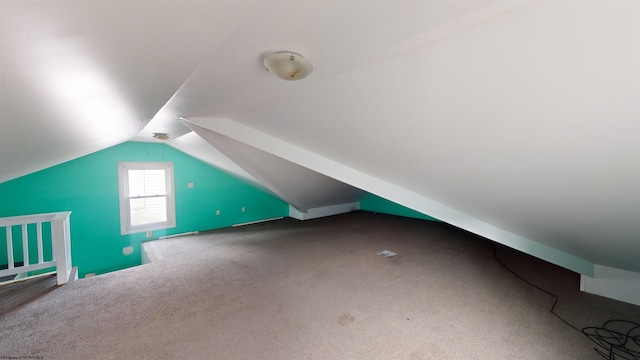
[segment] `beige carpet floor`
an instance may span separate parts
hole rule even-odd
[[[580,331],[586,327],[602,328],[608,320],[621,319],[625,327],[640,323],[640,307],[579,292],[579,275],[440,223],[362,212],[358,212],[302,222],[288,219],[153,242],[165,259],[154,263],[81,280],[56,288],[53,277],[0,287],[0,357],[40,356],[44,359],[601,359],[614,352],[612,359],[637,359],[634,338],[612,349],[610,343]],[[376,254],[386,249],[398,253],[390,259]],[[603,336],[612,332],[587,330]],[[543,292],[523,279],[549,292]]]

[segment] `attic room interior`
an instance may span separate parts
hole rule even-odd
[[[132,1],[97,2],[35,1],[0,1],[0,356],[58,358],[431,359],[490,358],[640,359],[640,1],[445,0],[441,1]]]

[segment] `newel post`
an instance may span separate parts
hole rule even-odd
[[[70,238],[70,219],[69,219],[71,212],[62,212],[55,215],[51,222],[51,227],[52,239],[54,247],[57,273],[57,284],[60,285],[66,284],[69,280],[72,268]]]

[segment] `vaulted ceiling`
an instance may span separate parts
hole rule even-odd
[[[640,272],[640,3],[636,1],[389,1],[371,2],[333,1],[173,1],[153,2],[3,1],[0,6],[0,183],[128,140],[153,141],[152,132],[171,133],[169,144],[258,184],[301,210],[356,200],[366,190],[495,240],[506,238],[522,250],[540,245],[588,262]],[[284,82],[267,73],[261,63],[265,53],[293,49],[311,60],[315,71],[303,81]]]

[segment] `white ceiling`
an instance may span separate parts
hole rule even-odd
[[[479,220],[598,264],[640,271],[640,9],[639,1],[501,1],[414,1],[363,2],[339,1],[192,1],[136,2],[14,1],[0,2],[0,183],[131,139],[148,141],[152,132],[170,132],[177,146],[188,129],[178,121],[179,117],[227,118],[450,207]],[[267,52],[286,49],[300,52],[313,63],[315,71],[299,83],[279,81],[263,69],[260,58]],[[303,198],[302,194],[316,191],[321,182],[300,175],[297,188],[286,196],[293,203],[320,204],[319,198]],[[271,183],[282,183],[277,171],[265,173],[276,158],[251,150]],[[326,186],[322,199],[342,192],[353,195],[351,187],[344,185]],[[309,171],[289,170],[288,179]],[[246,153],[253,144],[235,144]]]

